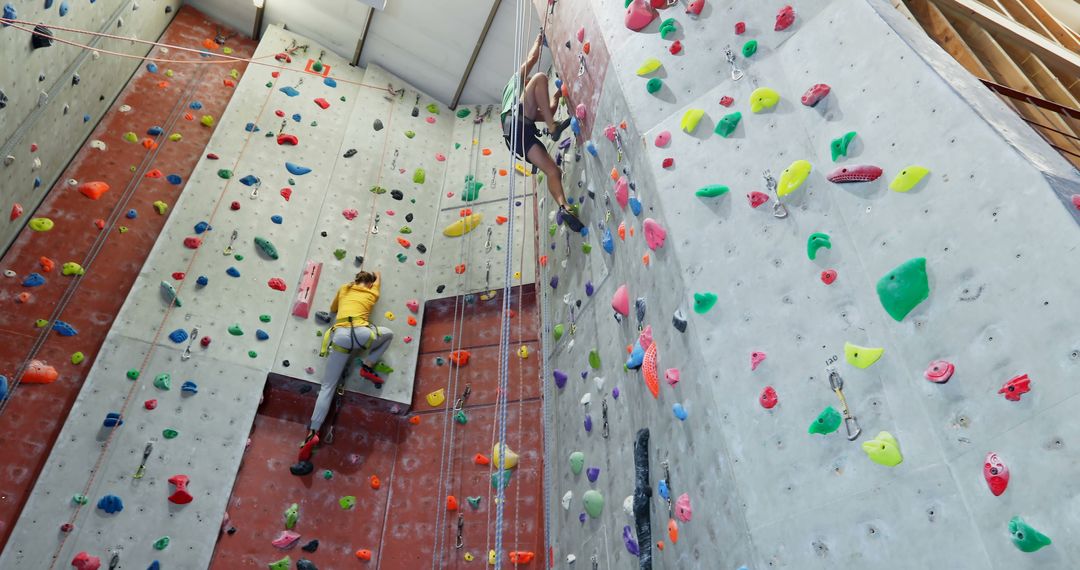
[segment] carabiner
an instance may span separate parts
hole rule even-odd
[[[734,52],[731,49],[729,45],[725,49],[725,57],[727,62],[731,68],[731,79],[738,82],[744,75],[743,71],[738,68]]]

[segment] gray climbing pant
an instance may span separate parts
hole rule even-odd
[[[340,326],[335,328],[331,340],[332,344],[351,351],[364,349],[370,342],[364,362],[371,366],[378,362],[385,351],[389,348],[393,333],[391,329],[384,327],[377,327],[377,336],[372,341],[373,332],[371,328],[360,326],[354,327]],[[320,389],[310,423],[309,428],[318,431],[325,420],[328,413],[343,372],[352,354],[332,349],[328,353],[327,361]]]

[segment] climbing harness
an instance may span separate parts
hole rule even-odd
[[[233,247],[238,237],[238,230],[233,229],[231,237],[229,242],[223,251],[223,255],[228,256],[234,253]]]
[[[781,201],[777,189],[777,184],[776,180],[772,175],[770,169],[765,169],[763,172],[763,179],[764,179],[767,191],[772,194],[775,200],[773,207],[773,213],[774,217],[781,219],[788,217],[788,211]]]
[[[353,316],[346,319],[340,319],[323,334],[323,340],[319,355],[321,357],[326,357],[331,349],[342,353],[351,354],[353,350],[361,349],[366,350],[370,348],[372,344],[380,335],[377,327],[369,323],[365,325],[353,325]],[[350,337],[352,347],[343,347],[338,345],[333,342],[332,338],[336,330],[347,326],[350,330]],[[356,338],[354,329],[359,327],[368,328],[371,332],[367,341],[361,344]]]
[[[833,369],[829,371],[829,380],[830,386],[839,399],[841,407],[841,411],[847,433],[847,439],[853,441],[858,438],[861,431],[856,419],[850,412],[843,391],[843,381],[837,370]]]
[[[153,442],[147,442],[144,448],[142,457],[142,461],[133,475],[133,479],[142,479],[145,469],[146,463],[153,450]]]
[[[730,75],[732,80],[737,81],[741,79],[744,75],[744,72],[738,68],[735,55],[730,46],[725,46],[725,58],[731,69]]]
[[[191,349],[193,345],[196,341],[198,337],[199,333],[199,328],[197,327],[193,327],[189,335],[189,340],[187,345],[184,351],[181,356],[181,360],[185,361],[191,358]]]

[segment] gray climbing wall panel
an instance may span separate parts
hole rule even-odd
[[[137,59],[106,56],[56,41],[51,47],[32,49],[30,34],[13,27],[0,28],[0,53],[5,55],[4,73],[0,80],[0,89],[7,98],[6,105],[0,112],[0,222],[0,252],[6,249],[125,84],[117,78],[128,78],[142,63]],[[158,0],[141,4],[132,0],[100,0],[94,3],[69,1],[55,1],[48,10],[43,2],[11,2],[17,9],[16,19],[128,37],[156,40],[171,20],[181,2],[177,0]],[[96,50],[141,56],[146,55],[150,46],[128,41],[54,31],[56,38],[91,46]],[[13,204],[20,204],[26,213],[14,220],[9,219]],[[60,17],[61,3],[67,6],[66,16]],[[37,144],[37,151],[31,152],[31,144]],[[40,185],[35,189],[35,178],[40,179]],[[29,30],[33,25],[18,25]]]
[[[1076,305],[1068,291],[1080,272],[1072,251],[1080,240],[1067,197],[1080,191],[1080,175],[884,1],[793,2],[797,19],[787,31],[772,31],[777,5],[710,1],[696,22],[673,7],[640,34],[625,28],[621,0],[588,1],[602,29],[585,31],[587,41],[605,42],[611,57],[591,138],[599,152],[564,170],[572,195],[578,179],[597,196],[583,205],[590,236],[541,234],[549,261],[538,279],[544,294],[549,418],[550,523],[556,564],[572,555],[587,568],[594,554],[601,568],[635,567],[621,534],[634,520],[620,507],[634,489],[632,442],[638,428],[651,430],[652,541],[655,568],[1071,568],[1080,564],[1068,474],[1077,457],[1069,445],[1079,435],[1066,416],[1080,359],[1080,338],[1069,318]],[[900,323],[888,317],[875,293],[875,283],[903,261],[926,256],[931,295]],[[775,176],[798,158],[813,163],[809,179],[784,201],[790,214],[785,220],[772,217],[774,199],[754,210],[745,194],[766,190],[761,171],[769,168]],[[845,381],[844,394],[864,433],[852,443],[838,433],[810,436],[806,429],[824,407],[840,408],[825,372],[831,361]],[[622,366],[639,333],[633,302],[641,296],[658,350],[659,399],[650,396],[641,373]],[[667,460],[672,500],[687,492],[694,512],[691,522],[680,522],[677,545],[667,535],[668,507],[657,493]],[[1009,544],[1008,521],[1017,514],[1055,540],[1052,546],[1027,555]],[[860,446],[882,431],[896,435],[904,462],[892,468],[871,462]],[[885,171],[875,182],[845,185],[828,182],[824,175],[839,165],[875,164]],[[1008,491],[996,498],[982,479],[986,453],[997,452],[1012,471]],[[639,217],[618,205],[609,172],[614,166],[627,176],[644,208]],[[753,58],[736,58],[746,76],[732,82],[722,48],[756,38],[760,46]],[[931,169],[928,178],[907,194],[889,191],[889,180],[912,163]],[[870,368],[858,369],[845,362],[844,343],[884,348],[884,357]],[[635,71],[648,56],[661,59],[664,90],[650,95]],[[747,104],[751,91],[766,85],[782,96],[775,110],[754,115]],[[607,499],[602,516],[579,523],[583,493],[593,487]],[[937,358],[955,363],[956,373],[946,385],[927,382],[922,373]],[[1032,389],[1015,403],[996,393],[1007,380],[1026,372]],[[668,229],[665,246],[651,252],[642,237],[645,217]],[[829,142],[846,131],[858,131],[848,158],[832,163]],[[609,302],[622,283],[629,288],[630,316],[617,323]],[[798,99],[814,83],[828,83],[833,91],[815,108],[803,106]],[[596,483],[570,471],[568,455],[582,450],[586,467],[601,467]],[[717,120],[737,110],[743,119],[730,139],[712,133]],[[807,260],[807,238],[816,231],[830,234],[832,247]],[[551,44],[576,43],[577,23],[556,23]],[[622,162],[602,127],[625,121]],[[692,107],[706,112],[693,135],[680,131],[680,118]],[[715,292],[718,304],[704,315],[693,312],[694,293]],[[769,411],[757,403],[763,387],[774,386],[780,403]],[[675,17],[679,31],[664,42],[657,32],[660,19]],[[698,198],[694,190],[715,183],[732,190],[717,198]],[[612,256],[600,247],[603,226],[615,234]],[[576,331],[553,342],[553,326],[574,322]],[[671,326],[676,309],[688,316],[685,334]],[[551,376],[556,369],[570,376],[565,389],[557,391]],[[671,145],[658,149],[653,140],[664,130],[672,133]],[[602,399],[608,407],[609,437],[602,436]],[[819,279],[825,268],[839,272],[832,286]],[[686,47],[677,57],[665,50],[676,38]],[[603,365],[592,371],[587,354],[596,349]],[[664,372],[679,368],[681,381],[669,386]],[[751,372],[750,353],[768,356]],[[677,402],[688,412],[683,422],[672,411]],[[735,22],[746,21],[747,33],[734,36]],[[568,510],[559,503],[567,491],[574,494]],[[735,99],[729,110],[717,103],[724,95]],[[595,424],[590,434],[582,426],[587,413]],[[553,212],[546,199],[540,218]]]

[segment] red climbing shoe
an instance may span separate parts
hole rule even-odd
[[[360,376],[372,382],[377,385],[383,384],[386,381],[378,375],[373,368],[366,365],[361,365]]]
[[[320,440],[317,433],[312,433],[305,441],[300,450],[298,457],[298,462],[302,462],[309,461],[313,451],[314,446],[318,444]]]
[[[582,222],[565,206],[560,206],[559,212],[559,216],[564,224],[565,224],[574,232],[580,233],[584,226]]]

